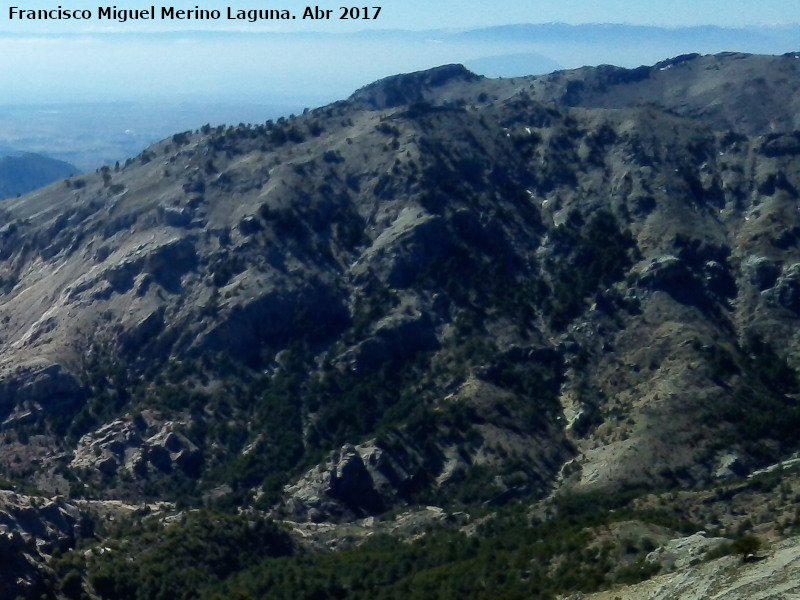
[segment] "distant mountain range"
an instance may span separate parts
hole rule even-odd
[[[35,35],[0,33],[1,38],[20,52],[16,68],[39,76],[21,82],[15,72],[0,73],[0,86],[7,88],[6,103],[34,102],[43,97],[58,97],[63,103],[93,97],[110,101],[159,99],[208,100],[285,103],[286,97],[326,97],[329,102],[360,86],[390,74],[425,69],[448,63],[462,63],[474,67],[479,74],[506,77],[545,73],[560,68],[574,68],[586,65],[611,64],[628,68],[653,63],[684,53],[717,53],[727,51],[774,54],[800,50],[800,26],[725,28],[711,26],[671,28],[614,24],[571,25],[550,23],[497,26],[466,31],[441,29],[423,31],[373,30],[354,33],[318,33],[257,31],[133,31],[106,33],[65,31],[57,36],[39,32]],[[37,50],[44,37],[57,58],[46,63],[40,60]],[[539,55],[539,60],[520,66],[519,55]],[[55,77],[53,60],[73,75]],[[254,55],[281,56],[281,60],[252,61]],[[84,69],[94,68],[98,76],[89,78],[77,76]],[[108,65],[96,63],[97,52],[106,56]],[[129,61],[132,52],[141,56],[141,61]],[[503,61],[481,62],[496,57],[508,57]]]
[[[702,27],[665,28],[610,24],[571,25],[554,23],[509,25],[464,31],[441,29],[424,31],[372,30],[355,33],[283,33],[256,31],[199,31],[87,33],[64,32],[56,36],[0,33],[0,41],[15,50],[15,68],[31,75],[23,79],[11,71],[0,72],[0,88],[5,90],[0,119],[4,145],[52,156],[90,170],[122,160],[174,132],[203,125],[257,123],[334,101],[360,87],[391,74],[422,70],[449,63],[461,63],[475,73],[491,77],[513,77],[546,74],[556,70],[604,64],[633,68],[685,53],[710,54],[731,51],[778,55],[800,49],[800,26],[738,28]],[[40,61],[43,38],[53,53],[52,61]],[[43,105],[41,99],[59,97],[59,105]],[[253,60],[254,56],[281,56],[281,60]],[[107,59],[97,64],[98,54]],[[83,77],[90,70],[97,76]]]
[[[25,153],[17,155],[11,155],[0,157],[0,199],[10,198],[31,192],[63,178],[71,177],[80,173],[79,169],[71,164],[34,153]]]

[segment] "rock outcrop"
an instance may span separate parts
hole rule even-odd
[[[321,463],[309,471],[295,483],[285,488],[286,499],[275,513],[295,521],[350,520],[378,514],[397,501],[414,478],[409,468],[416,465],[403,464],[389,452],[371,441],[357,446],[348,444],[331,454],[326,462]]]
[[[55,551],[65,551],[73,547],[78,539],[92,535],[91,520],[85,517],[77,507],[61,498],[47,499],[24,495],[9,491],[0,491],[0,589],[0,598],[37,598],[48,590],[44,578],[47,572],[46,562]]]
[[[736,600],[778,600],[798,597],[800,593],[800,581],[797,576],[800,571],[800,539],[794,538],[776,544],[769,552],[758,560],[743,562],[740,557],[728,556],[675,571],[632,586],[616,587],[611,590],[594,594],[570,595],[568,599],[581,600],[613,600],[618,597],[627,600],[671,600],[677,598],[684,600],[702,600],[715,599]]]
[[[26,421],[44,412],[54,414],[69,414],[77,408],[85,397],[85,393],[78,379],[68,372],[60,365],[44,359],[36,359],[23,364],[12,370],[8,370],[0,376],[0,418],[8,423]]]
[[[718,537],[709,537],[703,530],[690,536],[671,540],[659,548],[650,553],[646,558],[647,562],[660,565],[663,571],[671,571],[687,567],[699,563],[708,552],[725,545],[730,544],[730,540]]]
[[[800,263],[790,265],[783,270],[781,274],[777,278],[774,286],[763,293],[771,303],[796,313],[800,314]]]
[[[80,472],[97,471],[108,476],[112,476],[124,471],[129,476],[137,478],[145,476],[150,470],[166,474],[178,471],[196,474],[202,458],[197,446],[175,428],[178,424],[173,421],[160,421],[149,415],[145,417],[118,419],[105,425],[80,439],[70,464],[71,468]]]

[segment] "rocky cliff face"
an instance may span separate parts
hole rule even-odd
[[[91,522],[75,505],[65,502],[63,498],[45,499],[4,491],[0,495],[0,552],[4,558],[0,566],[0,595],[5,598],[32,597],[46,592],[48,571],[46,561],[56,552],[62,552],[72,548],[77,540],[92,535]]]
[[[797,58],[723,55],[679,59],[632,71],[602,67],[535,78],[488,81],[455,66],[391,78],[359,90],[350,99],[274,123],[178,133],[115,170],[107,168],[4,204],[0,234],[0,347],[3,468],[8,478],[78,495],[131,500],[167,498],[185,503],[216,502],[273,510],[273,515],[296,520],[347,522],[408,505],[489,506],[577,491],[709,485],[784,458],[797,449],[795,430],[799,423],[796,329],[800,312],[800,216],[796,209],[800,152],[792,102],[748,103],[742,80],[759,71],[769,98],[792,98],[799,82]],[[713,103],[728,89],[737,101]]]

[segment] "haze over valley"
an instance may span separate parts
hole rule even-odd
[[[710,26],[671,28],[649,26],[544,24],[503,26],[457,30],[366,30],[358,32],[298,32],[198,31],[140,32],[135,30],[107,32],[3,32],[0,25],[0,86],[5,90],[0,105],[0,145],[15,151],[37,152],[69,162],[86,171],[123,161],[173,132],[220,124],[261,123],[346,97],[351,91],[382,77],[459,62],[478,74],[494,77],[512,77],[605,63],[632,68],[689,52],[713,53],[731,50],[778,55],[800,47],[800,27],[790,25],[732,28]]]

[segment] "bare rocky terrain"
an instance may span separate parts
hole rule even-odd
[[[791,598],[800,594],[798,579],[800,572],[800,550],[797,537],[773,545],[768,555],[756,561],[745,563],[734,557],[724,557],[668,574],[660,575],[636,585],[586,595],[582,594],[569,596],[572,600],[613,600],[620,597],[629,600],[658,600],[676,598],[691,600],[721,599],[744,600],[754,599],[765,600]]]
[[[794,54],[777,57],[725,54],[683,57],[635,70],[600,67],[527,78],[490,80],[453,65],[378,81],[340,102],[275,122],[179,132],[118,167],[70,179],[0,206],[0,468],[7,488],[63,498],[101,528],[66,544],[91,551],[35,560],[51,595],[67,597],[161,597],[125,569],[148,564],[148,550],[192,532],[217,536],[218,521],[191,513],[200,509],[270,518],[313,548],[373,548],[384,533],[416,540],[430,530],[474,540],[465,549],[492,543],[515,517],[535,531],[576,531],[546,559],[534,546],[507,584],[524,597],[593,590],[663,574],[645,585],[677,590],[685,574],[719,594],[762,569],[766,580],[792,564],[796,516],[787,507],[778,530],[759,531],[759,505],[746,494],[771,494],[787,506],[781,471],[745,478],[798,452],[800,253],[798,98],[800,63]],[[238,562],[202,593],[276,594],[283,582],[260,588]],[[749,537],[778,554],[742,566],[731,555],[698,565],[713,547]],[[299,549],[270,528],[254,551],[282,557]],[[696,555],[647,561],[700,531],[707,531]],[[108,503],[142,508],[108,523]],[[330,597],[360,597],[345,576],[343,596],[320,584]],[[249,524],[236,530],[238,543],[251,543]],[[167,512],[142,507],[170,502]],[[553,587],[531,587],[549,576]]]

